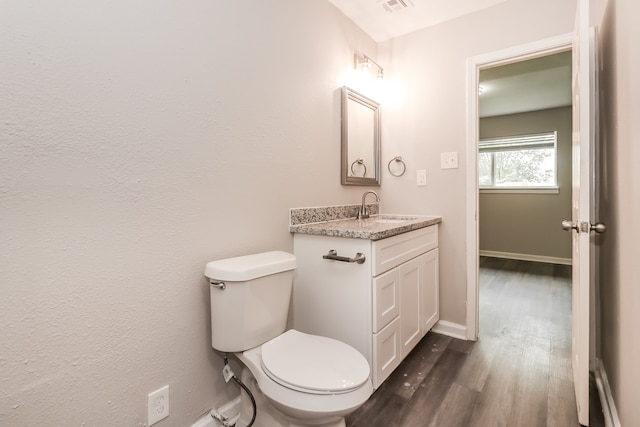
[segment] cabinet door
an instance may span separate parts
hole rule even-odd
[[[422,280],[420,302],[421,319],[423,336],[432,328],[439,319],[439,252],[437,248],[420,257],[420,261],[422,272]]]
[[[399,267],[400,277],[400,312],[402,357],[404,358],[415,346],[419,342],[422,337],[420,303],[422,277],[421,270],[422,270],[421,257],[418,257],[403,264]]]
[[[377,333],[391,321],[398,316],[400,311],[399,288],[399,269],[394,269],[373,279],[373,308],[374,312],[373,321],[373,332]]]
[[[403,357],[401,353],[400,322],[400,318],[396,318],[378,333],[373,335],[373,343],[374,349],[373,353],[372,376],[373,388],[377,388],[391,373],[400,363]]]

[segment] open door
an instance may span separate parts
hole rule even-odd
[[[595,286],[595,255],[594,234],[606,231],[603,224],[593,224],[596,213],[595,186],[596,170],[594,166],[597,129],[597,93],[595,38],[595,29],[590,28],[590,15],[589,0],[579,0],[576,19],[576,27],[574,36],[572,81],[573,97],[573,137],[572,220],[563,221],[562,226],[565,230],[573,231],[572,278],[572,308],[573,312],[572,337],[572,360],[575,391],[579,423],[587,427],[589,423],[589,374],[592,355],[592,320],[593,314],[591,296]]]

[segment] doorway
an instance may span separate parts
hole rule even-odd
[[[571,49],[572,43],[572,34],[556,37],[472,58],[468,62],[468,98],[467,133],[468,137],[467,156],[468,173],[467,178],[467,210],[466,214],[467,238],[467,339],[477,340],[479,332],[479,257],[480,253],[479,238],[479,192],[478,169],[479,157],[478,142],[480,138],[478,90],[481,70],[512,64],[563,52]]]
[[[575,33],[479,57],[470,58],[468,62],[468,91],[469,95],[467,123],[468,136],[467,145],[467,228],[468,245],[467,260],[468,273],[467,316],[467,337],[475,340],[478,336],[478,231],[477,162],[478,158],[477,89],[479,71],[484,67],[501,63],[508,63],[528,57],[536,57],[570,48],[573,40],[576,47],[573,57],[572,83],[573,101],[573,175],[572,220],[562,221],[562,228],[573,232],[572,275],[572,362],[576,401],[581,425],[588,425],[589,407],[589,365],[594,359],[594,301],[592,296],[597,285],[593,269],[597,261],[592,232],[604,232],[604,226],[594,221],[595,194],[593,185],[598,174],[593,161],[597,146],[598,115],[597,60],[595,29],[589,27],[589,3],[580,1],[580,5],[588,7],[578,9],[578,21]]]
[[[499,66],[480,69],[479,75],[478,109],[479,133],[478,159],[479,209],[479,249],[482,256],[571,265],[572,248],[570,236],[557,225],[571,216],[572,160],[572,129],[571,50],[560,52]]]

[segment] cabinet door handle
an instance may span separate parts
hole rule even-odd
[[[345,262],[362,264],[365,262],[366,258],[364,254],[357,252],[354,258],[351,258],[338,255],[336,250],[331,249],[333,250],[329,250],[328,254],[322,256],[323,259],[335,260],[338,261]]]

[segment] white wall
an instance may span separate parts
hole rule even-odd
[[[607,225],[607,231],[600,236],[600,284],[601,332],[599,338],[599,355],[602,359],[622,426],[640,425],[640,405],[638,405],[640,370],[638,355],[640,355],[640,288],[639,284],[640,266],[638,259],[640,252],[640,229],[635,226],[640,213],[640,121],[640,106],[638,102],[640,87],[637,76],[640,72],[640,54],[637,43],[640,38],[640,29],[637,24],[637,18],[640,14],[640,3],[634,0],[604,0],[603,20],[600,27],[601,83],[601,150],[600,162],[603,173],[599,181],[601,192],[601,208],[599,220]]]
[[[385,108],[385,124],[383,131],[383,161],[398,153],[406,159],[409,170],[404,178],[394,179],[384,176],[383,199],[399,211],[421,213],[438,213],[444,217],[440,228],[441,290],[441,318],[462,325],[466,324],[465,209],[466,185],[465,168],[466,132],[467,62],[468,58],[571,32],[575,14],[575,0],[541,0],[510,0],[491,8],[381,44],[379,48],[379,60],[386,65],[384,74],[396,79],[395,84],[403,89],[404,103]],[[440,153],[458,151],[460,169],[440,170]],[[415,187],[415,169],[426,169],[428,185],[424,187]]]
[[[346,82],[356,49],[376,56],[376,44],[325,0],[177,1],[166,0],[41,2],[30,0],[5,0],[0,7],[0,244],[0,425],[22,426],[43,425],[133,426],[146,424],[146,394],[166,384],[170,384],[171,416],[159,425],[183,426],[192,424],[203,412],[239,391],[221,380],[221,358],[210,349],[208,286],[202,271],[207,260],[273,249],[292,250],[292,239],[287,227],[290,207],[357,203],[363,188],[340,186],[339,173],[340,137],[340,87]]]

